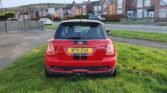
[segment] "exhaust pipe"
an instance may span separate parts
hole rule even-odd
[[[76,73],[75,76],[78,77],[84,77],[85,75],[85,73]]]

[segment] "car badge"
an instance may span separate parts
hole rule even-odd
[[[78,44],[82,44],[84,43],[80,41],[78,42],[76,43]]]

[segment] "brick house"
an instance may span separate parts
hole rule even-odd
[[[87,1],[82,3],[81,5],[81,9],[82,15],[94,14],[95,15],[101,15],[101,8],[100,1],[96,1],[90,2],[90,0]]]
[[[153,18],[158,19],[163,18],[167,18],[167,0],[126,0],[126,14],[128,18],[136,18],[140,19],[147,18]]]
[[[116,0],[115,4],[116,2],[116,8],[117,14],[121,14],[126,15],[126,0]]]
[[[154,9],[155,14],[155,18],[158,19],[167,19],[167,0],[155,0],[155,11]]]
[[[95,15],[101,15],[101,10],[100,1],[94,1],[92,2],[91,3],[94,16]]]
[[[101,9],[102,15],[106,15],[115,14],[117,13],[116,8],[116,1],[114,0],[101,0]]]
[[[141,19],[144,18],[149,18],[147,17],[151,18],[155,18],[154,17],[155,1],[157,0],[127,0],[126,3],[126,14],[128,18],[132,18],[132,17]]]
[[[87,8],[88,2],[83,2],[80,7],[81,7],[81,15],[87,15]]]
[[[63,8],[64,14],[66,17],[72,17],[77,15],[81,15],[81,11],[80,4],[76,4],[74,0],[72,4],[68,4]]]
[[[64,15],[63,6],[60,6],[60,7],[56,9],[55,17],[60,17],[62,20],[64,17]]]

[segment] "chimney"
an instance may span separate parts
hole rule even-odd
[[[73,4],[75,4],[75,1],[73,1]]]

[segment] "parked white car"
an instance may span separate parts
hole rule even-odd
[[[45,25],[52,25],[53,22],[48,18],[41,18],[39,21],[43,23]]]

